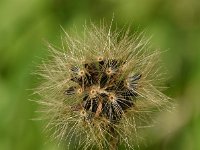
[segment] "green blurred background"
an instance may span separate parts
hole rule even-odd
[[[0,150],[60,150],[54,142],[48,142],[48,137],[44,136],[40,122],[31,120],[35,115],[38,106],[35,103],[28,100],[32,98],[30,89],[34,88],[38,84],[36,77],[31,75],[36,70],[36,66],[41,62],[41,58],[47,56],[47,49],[44,43],[44,39],[56,45],[61,45],[60,38],[62,32],[60,25],[64,27],[68,32],[74,25],[81,30],[83,24],[87,21],[91,20],[97,23],[103,18],[110,24],[113,13],[116,15],[114,21],[120,26],[131,23],[131,29],[147,29],[148,33],[153,35],[152,42],[155,46],[163,50],[168,50],[162,56],[170,77],[165,84],[170,87],[166,92],[170,96],[176,99],[178,105],[176,109],[177,113],[162,118],[163,122],[160,128],[154,129],[147,137],[149,142],[147,146],[141,146],[141,149],[148,150],[200,150],[200,66],[200,0],[0,0]]]

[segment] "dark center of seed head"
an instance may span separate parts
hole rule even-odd
[[[141,77],[141,74],[136,74],[133,76],[122,79],[120,77],[120,70],[125,64],[121,61],[113,59],[105,61],[103,57],[98,57],[96,62],[94,62],[83,64],[84,68],[76,74],[76,70],[78,70],[78,68],[72,67],[72,77],[71,81],[77,84],[77,86],[81,86],[81,88],[77,90],[77,94],[82,94],[83,98],[81,104],[76,104],[82,106],[83,111],[84,115],[82,116],[87,116],[90,114],[97,114],[86,118],[92,119],[96,116],[107,118],[111,122],[116,122],[120,120],[124,112],[129,108],[134,106],[134,101],[137,96],[136,90],[138,81]],[[65,95],[71,95],[76,94],[74,86],[66,90]],[[117,69],[119,71],[113,71]]]

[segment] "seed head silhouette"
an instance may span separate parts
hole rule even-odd
[[[36,93],[40,96],[39,102],[43,118],[47,120],[46,129],[53,131],[52,137],[62,141],[66,140],[69,149],[117,149],[120,145],[124,145],[126,149],[132,149],[139,147],[138,140],[139,142],[138,130],[153,125],[153,114],[167,109],[171,100],[159,90],[159,84],[162,78],[163,74],[160,70],[161,66],[160,59],[160,52],[152,49],[147,38],[143,32],[131,34],[128,30],[111,29],[112,25],[108,26],[104,24],[98,26],[92,24],[84,27],[83,37],[76,37],[69,35],[66,31],[62,41],[62,47],[58,48],[48,43],[49,49],[50,57],[40,65],[38,74],[43,78],[41,85],[36,89]]]

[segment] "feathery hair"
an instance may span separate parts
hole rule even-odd
[[[103,23],[100,27],[93,24],[84,27],[83,37],[74,37],[65,32],[65,36],[62,39],[62,48],[57,48],[49,43],[50,59],[39,66],[40,70],[38,73],[43,79],[41,85],[36,89],[36,93],[40,95],[40,100],[36,101],[40,104],[43,118],[47,120],[46,130],[53,130],[53,137],[62,141],[67,140],[69,149],[73,147],[71,143],[76,143],[73,149],[117,149],[118,146],[125,145],[126,149],[134,149],[138,140],[138,129],[145,127],[151,126],[153,122],[153,113],[168,109],[170,99],[161,92],[159,90],[157,83],[160,83],[163,74],[160,71],[159,51],[150,49],[149,40],[145,38],[144,33],[136,33],[131,36],[129,30],[124,31],[124,29],[120,30],[116,29],[111,31],[112,25],[108,26]]]

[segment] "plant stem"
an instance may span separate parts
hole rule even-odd
[[[117,150],[118,148],[118,135],[114,128],[112,127],[110,127],[110,135],[111,133],[110,137],[109,146],[109,150]]]

